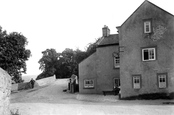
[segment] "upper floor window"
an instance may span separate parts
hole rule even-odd
[[[151,26],[152,28],[151,24],[151,20],[147,20],[145,21],[144,22],[144,33],[146,33],[147,34],[152,32],[152,30]]]
[[[157,74],[158,80],[159,89],[160,88],[166,88],[167,86],[167,74],[165,73],[160,73],[162,74]]]
[[[142,59],[143,61],[147,61],[156,60],[156,53],[155,48],[146,48],[142,49]]]
[[[120,60],[119,53],[113,53],[114,64],[114,68],[119,68],[120,66]]]

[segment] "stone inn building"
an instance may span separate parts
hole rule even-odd
[[[121,96],[122,98],[141,95],[146,94],[162,93],[169,94],[174,92],[174,16],[168,12],[164,10],[150,2],[146,0],[141,5],[120,27],[117,27],[119,32],[120,57],[120,70],[121,92]]]
[[[149,1],[145,0],[121,26],[117,27],[119,34],[110,35],[109,32],[110,30],[106,27],[103,28],[103,38],[100,42],[96,52],[87,58],[79,64],[79,89],[80,93],[100,93],[104,90],[112,90],[114,86],[121,84],[121,98],[124,98],[138,96],[149,94],[161,94],[163,93],[169,95],[174,93],[174,15],[173,15],[157,6]]]
[[[118,34],[110,34],[110,29],[106,26],[102,28],[103,34],[102,38],[101,38],[97,44],[98,44],[98,46],[95,53],[94,53],[85,59],[80,63],[79,64],[79,92],[82,93],[96,94],[100,94],[105,90],[113,90],[114,87],[118,87],[120,85],[120,81],[119,72],[120,74],[119,67],[119,53],[118,49],[119,47],[119,43]]]

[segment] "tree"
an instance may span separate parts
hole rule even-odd
[[[74,71],[75,65],[74,55],[74,51],[72,49],[68,48],[66,48],[61,54],[60,52],[60,56],[57,61],[56,68],[56,73],[55,71],[56,78],[67,78],[71,76]]]
[[[94,53],[95,51],[96,53],[96,50],[100,41],[102,38],[97,38],[95,42],[93,43],[89,43],[87,47],[86,52],[87,57]]]
[[[40,68],[43,72],[36,78],[39,79],[51,76],[55,74],[56,76],[56,78],[67,78],[71,76],[72,74],[76,74],[77,69],[78,65],[75,59],[75,51],[71,50],[73,49],[66,48],[62,53],[57,53],[55,49],[47,49],[41,53],[43,54],[43,55],[41,59],[39,60]]]
[[[12,77],[13,80],[17,83],[22,82],[22,78],[21,77],[22,73],[26,73],[26,62],[31,55],[31,54],[30,50],[29,50],[24,47],[28,44],[27,39],[27,38],[20,33],[14,32],[7,34],[6,31],[2,31],[2,29],[0,26],[0,67],[7,71]]]
[[[59,54],[55,51],[57,50],[50,48],[52,49],[47,49],[41,53],[44,55],[42,57],[39,61],[38,63],[40,64],[39,70],[40,68],[43,72],[36,78],[39,79],[47,77],[54,75],[55,71],[56,71],[55,67],[57,62],[57,60],[59,56]]]
[[[56,78],[67,78],[71,77],[72,74],[74,74],[78,76],[78,64],[83,60],[96,51],[98,40],[99,42],[100,38],[96,40],[96,42],[89,44],[86,51],[82,51],[78,49],[77,49],[74,51],[73,49],[67,48],[61,53],[57,53],[55,49],[47,49],[41,53],[43,54],[43,55],[41,59],[39,60],[40,68],[43,72],[36,78],[39,79],[51,76],[55,74],[56,76]]]
[[[84,51],[82,51],[78,49],[76,49],[75,52],[75,57],[74,57],[77,63],[79,63],[83,60],[88,56],[86,52]]]

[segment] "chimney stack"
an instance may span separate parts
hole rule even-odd
[[[103,37],[106,37],[110,35],[110,28],[109,30],[108,26],[104,25],[104,27],[102,29],[103,33]]]

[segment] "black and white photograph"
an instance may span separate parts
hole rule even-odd
[[[0,115],[174,115],[174,8],[174,4],[173,0],[0,0],[0,87]]]

